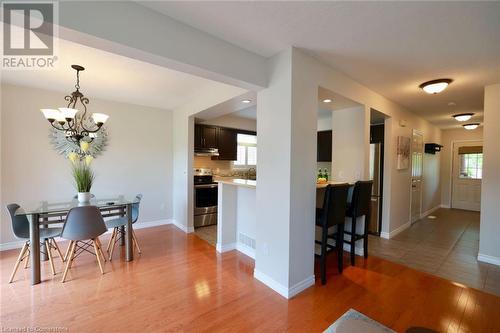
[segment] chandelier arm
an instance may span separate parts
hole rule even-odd
[[[84,108],[84,109],[80,123],[81,127],[87,134],[92,133],[99,131],[100,127],[96,127],[98,128],[94,130],[87,129],[84,124],[84,118],[87,112],[87,109],[86,104],[90,103],[89,102],[88,98],[82,96],[81,98],[80,96],[80,101]],[[82,132],[83,134],[83,131]]]

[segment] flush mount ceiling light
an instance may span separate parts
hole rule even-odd
[[[247,104],[251,103],[251,100],[250,99],[247,99],[240,101],[245,104]]]
[[[479,123],[471,123],[467,124],[464,124],[463,127],[468,130],[472,130],[476,129],[479,125]]]
[[[324,99],[323,102],[326,103],[331,103],[332,101],[332,99]]]
[[[421,84],[419,87],[429,94],[437,94],[441,92],[447,88],[447,86],[453,81],[450,79],[438,79],[436,80],[428,81]]]
[[[457,114],[453,115],[453,118],[460,122],[467,121],[475,114],[473,113],[464,113],[460,114]]]

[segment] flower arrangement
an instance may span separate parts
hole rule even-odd
[[[85,141],[80,141],[80,152],[70,152],[67,157],[71,161],[72,167],[72,174],[78,194],[78,200],[81,202],[88,202],[91,196],[90,191],[95,179],[95,175],[90,166],[93,160],[93,156],[88,153],[90,147],[90,143]]]

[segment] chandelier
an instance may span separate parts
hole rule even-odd
[[[67,140],[79,146],[81,141],[92,142],[101,128],[110,116],[100,113],[94,113],[91,115],[92,121],[87,115],[87,109],[86,105],[89,103],[89,99],[80,92],[79,77],[79,73],[86,68],[79,65],[70,66],[76,71],[76,90],[64,98],[68,103],[67,107],[63,107],[56,109],[41,109],[44,116],[55,129],[64,132]],[[77,101],[83,109],[77,109]]]

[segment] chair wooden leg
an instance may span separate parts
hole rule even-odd
[[[63,258],[63,262],[64,262],[68,259],[68,255],[69,255],[71,249],[71,245],[73,241],[70,241],[70,242],[67,249],[65,254]]]
[[[132,230],[132,234],[133,240],[134,243],[137,248],[139,254],[141,254],[141,249],[140,249],[138,241],[134,230]]]
[[[96,240],[98,247],[99,251],[99,255],[100,254],[102,259],[103,259],[105,263],[107,260],[104,255],[104,253],[102,249],[102,243],[101,243],[99,238],[97,236]]]
[[[336,241],[338,256],[338,267],[339,273],[343,273],[343,255],[344,235],[344,224],[340,224],[338,225],[337,226],[337,237]]]
[[[28,242],[25,242],[21,250],[17,260],[14,267],[13,271],[10,277],[9,282],[10,283],[12,282],[20,264],[20,263],[23,259],[24,255],[27,250],[28,246]]]
[[[328,233],[328,229],[325,225],[324,227],[323,225],[322,230],[321,252],[320,264],[321,274],[321,281],[323,285],[326,284],[326,263],[327,249]]]
[[[113,228],[112,234],[110,240],[108,242],[107,249],[106,247],[106,252],[109,253],[112,242],[114,237],[115,237],[116,229],[117,228]]]
[[[111,245],[109,253],[109,261],[113,260],[112,259],[113,253],[114,251],[116,238],[118,234],[118,232],[115,232],[113,236],[111,240],[110,239]]]
[[[71,258],[69,265],[69,268],[71,268],[76,255],[76,253],[78,249],[77,246],[78,248],[78,241],[74,241],[73,249],[72,249],[70,254]]]
[[[61,282],[64,283],[67,275],[67,273],[70,267],[70,265],[73,260],[74,255],[74,251],[73,250],[76,245],[76,242],[74,241],[70,241],[66,257],[66,266],[64,270],[63,276]]]
[[[47,239],[43,242],[45,242],[45,245],[49,261],[51,268],[52,274],[55,275],[56,275],[54,264],[52,256],[51,247],[49,241],[49,239]]]
[[[102,265],[101,261],[99,248],[95,239],[92,239],[93,244],[96,256],[101,273],[104,274],[103,266]]]
[[[351,237],[350,242],[351,240],[350,249],[350,257],[351,265],[354,266],[355,266],[355,250],[356,240],[355,242],[356,236],[356,217],[353,217],[352,219],[351,230]]]
[[[30,256],[29,255],[30,251],[29,246],[29,244],[27,250],[28,256],[27,254],[26,260],[24,265],[24,269],[27,269],[28,268]]]
[[[50,239],[54,247],[58,253],[59,256],[64,263],[64,259],[65,260],[59,247],[57,243],[54,238],[52,238]]]

